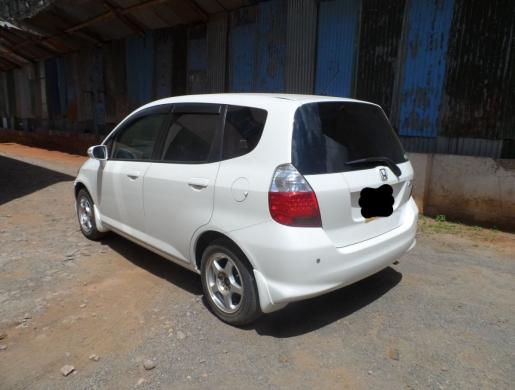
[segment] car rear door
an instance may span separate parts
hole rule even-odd
[[[99,171],[98,202],[103,222],[114,229],[130,235],[140,240],[146,240],[146,227],[143,206],[143,180],[146,172],[152,163],[154,148],[159,133],[171,108],[171,105],[162,105],[140,111],[128,119],[106,142],[108,149],[108,159],[105,165]]]
[[[189,262],[189,251],[191,239],[196,230],[210,221],[213,211],[215,183],[220,163],[221,142],[224,106],[217,104],[174,104],[172,111],[172,118],[169,128],[165,129],[159,151],[159,160],[151,165],[145,174],[143,194],[144,198],[144,209],[148,232],[148,244],[182,261]]]
[[[402,222],[402,216],[411,194],[413,171],[396,135],[383,112],[378,106],[362,102],[338,102],[309,103],[302,106],[296,111],[292,144],[292,162],[309,183],[315,192],[321,213],[323,229],[336,247],[343,247],[367,240],[385,233],[398,227]],[[368,207],[390,205],[390,211],[382,215],[363,215],[363,203]],[[365,202],[367,193],[372,194],[371,201]]]

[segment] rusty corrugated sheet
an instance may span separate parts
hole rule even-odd
[[[77,88],[77,75],[74,58],[71,56],[65,56],[66,79],[68,107],[68,121],[77,122],[78,118],[78,111]]]
[[[260,3],[258,6],[258,21],[257,26],[258,30],[257,41],[256,69],[255,92],[261,92],[266,93],[271,92],[276,93],[280,93],[284,92],[285,84],[285,79],[286,35],[286,0],[276,0],[274,1]]]
[[[207,43],[208,47],[207,68],[208,92],[213,93],[221,93],[226,91],[226,71],[227,49],[229,12],[222,12],[210,16],[209,22],[207,25]]]
[[[326,0],[320,2],[318,29],[317,62],[315,89],[315,94],[321,94],[327,90],[327,95],[331,96],[350,97],[353,93],[353,89],[355,65],[355,54],[357,42],[357,31],[359,23],[360,0]]]
[[[285,93],[312,94],[314,91],[315,64],[317,33],[317,6],[315,0],[288,0],[287,5],[287,19],[285,71]]]
[[[446,55],[450,29],[453,13],[454,0],[411,0],[409,15],[409,28],[407,50],[403,73],[403,79],[400,98],[399,135],[434,137],[438,134],[437,128],[445,74]]]
[[[515,88],[515,66],[513,54],[515,43],[514,35],[515,15],[515,2],[507,0],[473,1],[456,0],[455,14],[451,30],[443,104],[441,115],[441,124],[442,134],[451,137],[465,137],[498,140],[504,138],[515,139],[515,112],[512,105],[507,105],[511,96],[511,104],[515,103],[513,99]]]
[[[188,28],[188,94],[200,94],[208,91],[207,78],[207,29],[206,25],[201,25],[199,26]]]
[[[232,92],[250,92],[254,91],[255,69],[255,53],[256,31],[257,6],[252,6],[231,12],[230,50],[229,57],[230,71],[229,90]]]
[[[365,0],[362,5],[361,26],[357,73],[356,98],[363,100],[370,101],[380,105],[388,116],[392,115],[390,111],[392,103],[393,88],[397,67],[399,44],[401,37],[405,0],[393,0],[385,2],[384,0]]]

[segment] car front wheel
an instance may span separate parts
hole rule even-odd
[[[258,292],[252,269],[244,254],[234,245],[224,240],[217,240],[206,249],[203,255],[201,269],[202,285],[205,296],[211,308],[218,318],[227,323],[238,326],[250,323],[255,320],[262,314],[259,303]]]
[[[91,198],[89,194],[85,189],[81,189],[78,194],[76,201],[77,211],[80,227],[82,232],[85,237],[91,240],[97,240],[103,237],[106,233],[98,232],[95,221],[94,203]]]

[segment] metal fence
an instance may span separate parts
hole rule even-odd
[[[134,109],[152,100],[174,95],[221,92],[258,92],[320,94],[327,90],[327,95],[349,97],[375,102],[382,106],[408,152],[461,154],[499,158],[515,158],[515,3],[511,0],[312,0],[273,0],[234,10],[210,15],[208,22],[189,27],[181,26],[157,29],[115,40],[99,48],[84,48],[73,53],[28,64],[2,73],[0,79],[0,114],[5,128],[34,132],[37,127],[67,131],[105,134]]]

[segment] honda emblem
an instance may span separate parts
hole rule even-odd
[[[379,171],[380,177],[382,181],[387,181],[388,179],[388,175],[386,169],[382,168]]]

